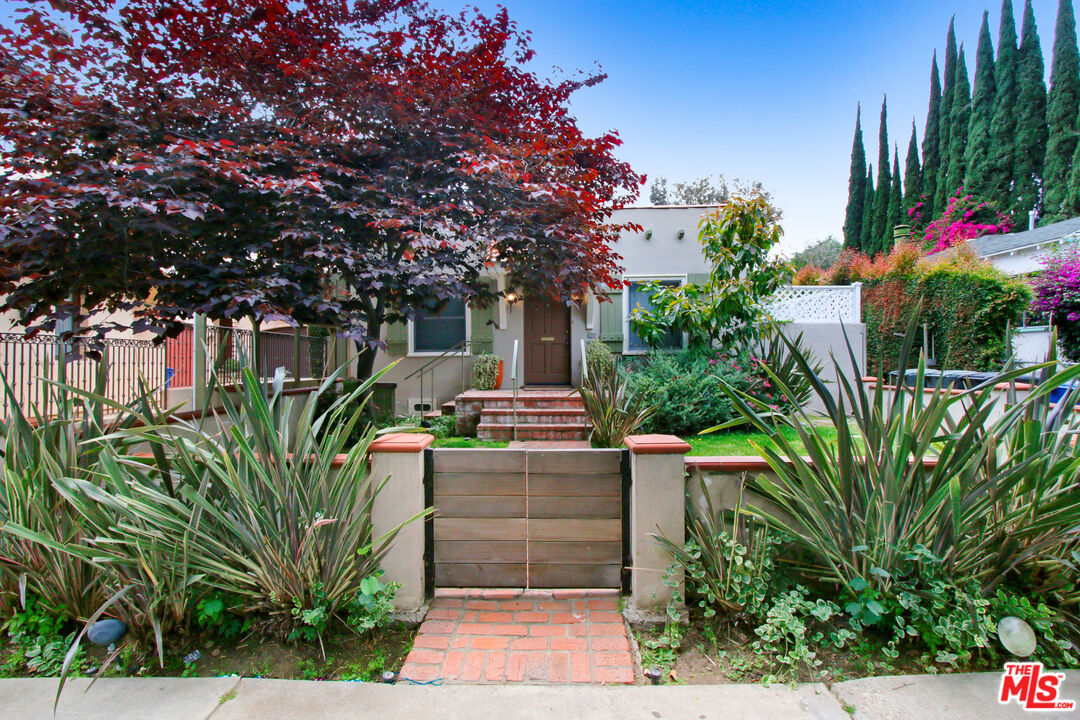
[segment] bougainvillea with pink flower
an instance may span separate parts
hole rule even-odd
[[[929,254],[937,253],[972,239],[993,234],[1006,233],[1012,231],[1012,222],[1008,216],[998,211],[991,203],[979,200],[970,194],[964,194],[962,186],[949,200],[947,207],[942,215],[928,224],[926,228],[923,243]],[[919,212],[917,205],[910,213]]]
[[[1065,356],[1072,361],[1080,362],[1080,244],[1074,244],[1042,260],[1044,268],[1034,279],[1035,298],[1032,304],[1033,311],[1050,315],[1052,324],[1057,328],[1059,344]]]

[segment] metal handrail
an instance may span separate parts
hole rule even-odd
[[[431,411],[435,410],[434,404],[436,400],[434,387],[435,381],[435,371],[447,361],[457,356],[460,361],[461,391],[464,392],[466,386],[465,373],[465,351],[482,342],[471,338],[461,341],[431,359],[418,369],[402,378],[401,382],[403,383],[418,375],[420,376],[420,397],[421,415],[425,405],[424,382],[425,373],[430,376],[431,402]]]

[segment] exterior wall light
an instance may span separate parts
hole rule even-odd
[[[644,235],[646,240],[651,240],[652,236],[653,236],[653,232],[652,228],[648,228],[647,230],[646,228]]]
[[[677,238],[681,240],[682,239],[684,238],[686,233],[685,229],[680,228],[677,232]]]

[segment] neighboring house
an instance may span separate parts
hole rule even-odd
[[[988,235],[969,241],[969,245],[976,255],[990,262],[997,268],[1011,275],[1019,275],[1038,271],[1041,267],[1041,259],[1057,250],[1063,244],[1080,240],[1080,217],[1078,217],[1024,231],[1005,234]]]
[[[623,258],[625,287],[606,290],[603,301],[590,294],[571,308],[542,298],[521,297],[504,274],[493,273],[490,282],[510,298],[487,308],[472,308],[461,302],[450,302],[439,314],[420,316],[410,323],[389,325],[383,332],[387,348],[377,359],[376,368],[400,361],[382,380],[395,383],[398,411],[412,413],[434,410],[468,387],[472,356],[489,351],[504,359],[504,388],[510,388],[513,374],[518,387],[571,387],[581,383],[581,342],[599,339],[618,355],[643,354],[649,350],[629,325],[629,316],[634,307],[649,308],[649,297],[641,288],[647,280],[676,284],[706,281],[710,269],[697,238],[699,219],[715,205],[631,207],[615,212],[612,222],[639,224],[641,231],[623,231],[614,248]],[[823,317],[811,320],[814,330],[805,337],[824,361],[831,350],[850,364],[838,318],[827,303]],[[857,311],[844,317],[858,356],[864,351],[864,333]],[[851,288],[810,288],[815,295],[841,294],[845,303],[853,296]],[[683,346],[683,336],[674,334],[664,342],[670,348]],[[515,340],[518,348],[516,374],[512,367]],[[802,332],[808,327],[798,323],[793,329]]]
[[[1042,270],[1042,259],[1060,249],[1066,244],[1080,241],[1080,216],[1019,232],[996,235],[989,235],[970,241],[969,245],[976,255],[990,262],[998,269],[1011,275],[1024,275]],[[1015,330],[1013,345],[1016,361],[1023,366],[1044,362],[1048,356],[1052,337],[1051,328],[1045,324],[1045,318],[1034,322],[1026,313],[1023,322]]]

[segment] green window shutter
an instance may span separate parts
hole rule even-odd
[[[388,324],[386,331],[387,352],[391,355],[403,356],[407,354],[408,348],[408,326],[405,322]]]
[[[497,309],[497,302],[494,302],[483,308],[474,306],[470,308],[471,318],[471,336],[472,346],[469,351],[476,354],[486,352],[491,352],[493,347],[493,336],[495,316]]]
[[[690,273],[687,277],[687,282],[691,284],[703,285],[709,281],[709,273]]]
[[[606,344],[613,352],[622,353],[623,349],[624,327],[623,302],[623,289],[606,291],[605,296],[611,301],[599,303],[600,316],[599,339]]]
[[[493,351],[493,335],[498,309],[498,300],[485,307],[470,306],[470,320],[471,346],[469,350],[472,354],[489,353]],[[488,287],[493,290],[494,283],[489,282]]]

